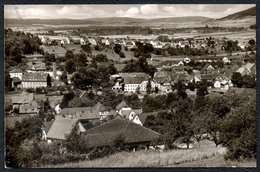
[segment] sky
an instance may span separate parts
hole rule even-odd
[[[59,18],[80,19],[94,18],[113,17],[122,17],[143,18],[147,19],[156,18],[179,17],[188,16],[202,16],[212,18],[220,18],[255,6],[255,4],[182,4],[184,5],[178,4],[142,4],[134,5],[127,5],[4,5],[4,17],[7,18],[38,19],[55,19]]]

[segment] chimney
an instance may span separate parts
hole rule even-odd
[[[53,78],[56,79],[57,74],[56,63],[55,61],[53,64]]]

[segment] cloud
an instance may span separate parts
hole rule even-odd
[[[86,18],[107,17],[124,17],[147,18],[174,17],[185,16],[203,16],[207,17],[218,18],[223,17],[236,12],[255,6],[255,4],[213,4],[215,5],[207,4],[147,4],[143,5],[4,5],[4,14],[5,18],[19,18],[19,14],[23,19],[32,18],[50,19],[53,18],[65,18],[82,19]],[[18,13],[17,15],[16,10]]]
[[[141,14],[146,15],[153,15],[159,13],[158,6],[159,5],[142,5],[140,8],[140,10]]]
[[[136,7],[132,7],[130,8],[125,12],[124,16],[127,17],[134,17],[138,15],[139,13],[139,9]]]
[[[56,11],[59,15],[74,14],[80,12],[79,8],[77,6],[73,5],[67,5],[61,8],[62,9],[57,9]]]
[[[177,9],[173,6],[164,6],[162,9],[164,12],[171,13],[175,11]]]

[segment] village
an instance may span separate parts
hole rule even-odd
[[[7,148],[11,152],[7,160],[11,164],[15,164],[15,158],[11,158],[16,151],[30,147],[34,150],[45,150],[47,154],[36,155],[46,160],[43,165],[56,164],[81,160],[91,160],[122,151],[136,152],[141,150],[162,152],[173,149],[190,149],[200,147],[200,143],[206,140],[220,146],[226,147],[230,146],[229,137],[221,127],[233,125],[228,123],[234,114],[240,111],[239,107],[252,105],[255,100],[256,80],[256,35],[241,37],[237,35],[256,30],[246,28],[241,33],[201,34],[194,29],[191,33],[172,34],[122,35],[88,35],[78,31],[56,31],[51,29],[41,33],[33,33],[13,30],[6,27],[5,32],[5,127],[8,136],[16,138],[25,138],[18,141],[18,146],[10,142],[17,149]],[[31,165],[24,160],[24,168]]]

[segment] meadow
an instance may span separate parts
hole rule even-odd
[[[204,140],[200,142],[201,146],[199,148],[197,143],[194,144],[193,148],[189,149],[177,149],[160,152],[158,151],[146,150],[148,151],[142,150],[134,152],[121,152],[98,159],[90,161],[91,160],[87,160],[74,163],[70,163],[62,164],[54,166],[46,166],[43,168],[87,168],[98,167],[102,168],[117,167],[155,167],[153,168],[162,167],[235,167],[255,167],[256,165],[255,160],[251,160],[246,162],[236,162],[226,161],[223,156],[226,151],[226,149],[220,146],[216,147],[212,141]]]

